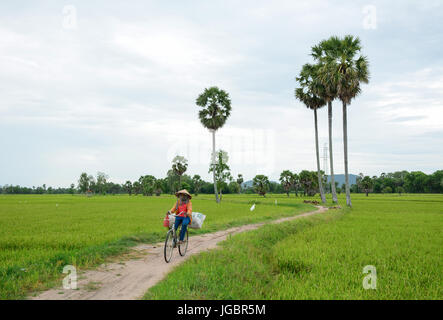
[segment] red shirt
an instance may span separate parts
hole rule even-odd
[[[178,216],[183,217],[185,216],[185,213],[187,213],[187,203],[185,203],[180,205],[179,204],[177,212],[179,213]]]
[[[192,222],[192,205],[191,201],[188,201],[188,203],[184,203],[180,205],[180,201],[177,201],[170,211],[171,213],[175,213],[178,215],[176,216],[184,217],[186,212],[188,215]]]

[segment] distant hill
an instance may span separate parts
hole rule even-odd
[[[253,183],[253,182],[252,180],[248,180],[248,181],[242,183],[242,188],[245,188],[252,187]]]
[[[341,187],[345,182],[345,175],[343,174],[334,174],[334,179],[337,183],[338,181],[338,186]],[[354,174],[349,174],[349,181],[350,185],[355,184],[356,184],[356,178],[359,176]],[[328,182],[330,182],[330,176],[328,176]]]

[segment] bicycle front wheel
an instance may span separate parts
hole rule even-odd
[[[166,262],[168,263],[171,261],[173,253],[174,244],[173,229],[169,230],[166,236],[166,238],[164,248],[164,257]]]
[[[179,254],[182,256],[184,256],[186,254],[188,246],[188,230],[186,230],[186,235],[185,233],[184,241],[183,243],[178,245]],[[180,230],[181,232],[181,227]],[[181,233],[176,233],[179,234]]]

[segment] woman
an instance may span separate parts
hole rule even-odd
[[[181,223],[182,225],[181,231],[179,237],[179,244],[182,244],[185,236],[188,224],[191,223],[192,217],[192,204],[190,200],[192,197],[186,189],[184,189],[179,191],[175,194],[178,199],[176,203],[167,214],[176,213],[175,223],[174,227],[176,231],[178,227]]]

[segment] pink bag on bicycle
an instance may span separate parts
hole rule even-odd
[[[169,215],[167,214],[163,221],[163,226],[167,228],[169,228]]]

